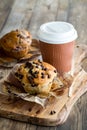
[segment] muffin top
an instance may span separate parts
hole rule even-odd
[[[28,47],[29,47],[30,43],[31,45],[32,37],[31,35],[28,31],[24,30],[20,30],[16,29],[18,30],[12,31],[3,36],[0,40],[0,46],[4,49],[2,50],[8,51],[9,51],[9,52],[13,50],[16,51],[20,51]]]
[[[16,70],[15,68],[15,72],[14,74],[16,78],[20,81],[24,88],[26,92],[29,92],[34,90],[35,91],[39,91],[36,93],[42,92],[46,92],[48,93],[50,91],[52,82],[55,77],[57,76],[57,72],[55,68],[51,65],[45,62],[41,62],[40,60],[35,60],[33,61],[27,62],[22,64],[18,67],[17,68]]]

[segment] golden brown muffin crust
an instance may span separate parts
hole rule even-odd
[[[36,61],[27,62],[21,65],[20,66],[15,73],[15,77],[20,81],[21,81],[22,84],[26,92],[32,93],[36,92],[37,93],[48,93],[50,91],[52,82],[55,77],[57,76],[57,72],[55,68],[51,65],[45,62],[41,62],[40,60],[34,60]]]
[[[31,43],[32,39],[32,37],[30,33],[28,31],[24,30],[20,30],[16,29],[18,30],[12,31],[3,36],[0,40],[0,44],[4,51],[13,56],[14,57],[22,57],[28,53],[29,47]]]

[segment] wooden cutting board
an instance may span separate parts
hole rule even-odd
[[[55,98],[50,99],[47,101],[47,105],[44,108],[37,104],[30,102],[24,101],[21,99],[12,99],[9,97],[5,95],[0,94],[0,116],[8,118],[13,119],[20,121],[28,122],[34,124],[46,126],[53,126],[61,124],[63,124],[66,120],[67,119],[70,112],[73,106],[82,94],[83,95],[87,90],[87,80],[85,76],[84,79],[81,83],[81,84],[75,86],[72,92],[72,96],[70,97],[69,97],[67,92],[63,95],[58,97],[58,99],[53,99]],[[79,53],[74,55],[75,59],[80,55],[78,62],[79,63],[81,63],[81,61],[86,54],[86,52],[84,55],[84,52],[87,48],[83,46],[79,47]],[[78,48],[77,46],[76,50]],[[85,62],[84,63],[85,65]]]

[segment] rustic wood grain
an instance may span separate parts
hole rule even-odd
[[[47,105],[43,109],[40,105],[33,103],[24,101],[20,99],[15,100],[11,99],[9,99],[9,97],[4,95],[0,95],[0,116],[4,117],[21,121],[32,123],[37,125],[48,126],[54,126],[59,125],[64,123],[68,117],[71,110],[73,106],[82,94],[83,95],[87,90],[87,74],[82,71],[78,73],[81,75],[83,75],[83,77],[78,77],[77,80],[79,80],[80,84],[75,83],[74,85],[75,87],[71,97],[68,97],[68,91],[66,91],[66,93],[58,98],[59,99],[55,99],[55,101],[52,97],[49,101],[48,99]],[[52,114],[53,110],[55,113]],[[81,79],[81,83],[80,81]]]
[[[10,12],[12,4],[13,4],[14,0],[7,0],[9,1],[4,0],[2,1],[0,1],[0,32],[1,32],[6,22]]]
[[[68,22],[71,22],[75,27],[77,29],[79,38],[77,40],[78,45],[79,43],[82,44],[87,44],[86,33],[87,35],[87,28],[86,30],[87,26],[87,18],[86,20],[87,12],[86,14],[87,10],[87,0],[77,0],[79,1],[74,0],[70,0],[69,3],[70,7],[69,11]]]
[[[56,14],[58,10],[58,0],[37,0],[37,2],[32,15],[29,26],[29,29],[33,36],[34,37],[36,38],[37,36],[37,32],[41,24],[51,21],[57,20],[56,19]]]
[[[69,0],[64,1],[66,0],[59,0],[58,3],[58,9],[56,15],[56,20],[63,21],[67,21],[69,14],[69,8],[70,8],[69,4]]]
[[[0,34],[0,36],[1,36],[12,30],[19,29],[26,29],[29,23],[32,13],[32,11],[35,5],[35,1],[37,0],[28,1],[30,0],[21,0],[23,1],[19,0],[15,0],[13,5],[12,8],[12,9],[6,22],[6,23],[3,28]]]
[[[87,18],[86,20],[87,12],[87,0],[54,0],[51,4],[45,0],[24,0],[15,0],[15,2],[13,6],[12,6],[11,2],[13,2],[13,0],[0,0],[0,30],[2,31],[1,34],[2,35],[12,29],[18,28],[22,28],[21,27],[29,29],[32,33],[34,37],[36,37],[37,31],[37,30],[42,23],[53,20],[62,20],[70,22],[74,25],[78,32],[79,36],[78,40],[77,38],[77,43],[87,44],[87,35],[86,37],[87,31]],[[87,128],[87,93],[83,95],[74,106],[66,123],[60,126],[56,127],[44,127],[33,125],[28,124],[10,120],[2,118],[0,118],[0,129],[3,130],[13,130],[11,129],[17,130],[21,129],[22,130],[46,130],[86,130]],[[21,9],[21,13],[19,13],[20,12],[18,8],[23,2],[23,4]],[[16,13],[16,15],[14,15],[15,11],[16,11],[18,11],[18,15],[17,16],[17,12]],[[47,6],[48,4],[48,10],[45,6]],[[44,6],[43,1],[45,2],[45,4]],[[28,9],[30,10],[26,11],[24,11]],[[24,14],[21,16],[22,12]],[[47,12],[49,12],[49,16],[48,14]],[[40,5],[38,4],[41,3]],[[24,4],[24,9],[23,7]],[[10,11],[11,8],[11,13]],[[14,7],[15,5],[15,9]],[[17,10],[16,9],[17,6]]]

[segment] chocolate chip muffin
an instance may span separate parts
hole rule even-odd
[[[27,62],[17,66],[17,64],[14,69],[13,67],[13,73],[12,71],[8,77],[8,80],[16,86],[18,85],[20,87],[20,86],[23,87],[24,91],[31,94],[48,94],[51,88],[52,84],[53,81],[56,76],[57,78],[57,72],[55,68],[51,65],[45,62],[41,62],[40,60],[35,60],[33,61]],[[11,78],[13,77],[14,75],[14,78]],[[16,79],[14,80],[12,79]],[[16,82],[14,81],[18,81]],[[16,83],[18,82],[18,84]]]
[[[3,36],[0,40],[0,45],[6,54],[17,59],[24,57],[27,53],[28,53],[29,49],[30,46],[32,41],[32,37],[30,33],[28,31],[24,30],[14,30],[16,31],[12,31]]]

